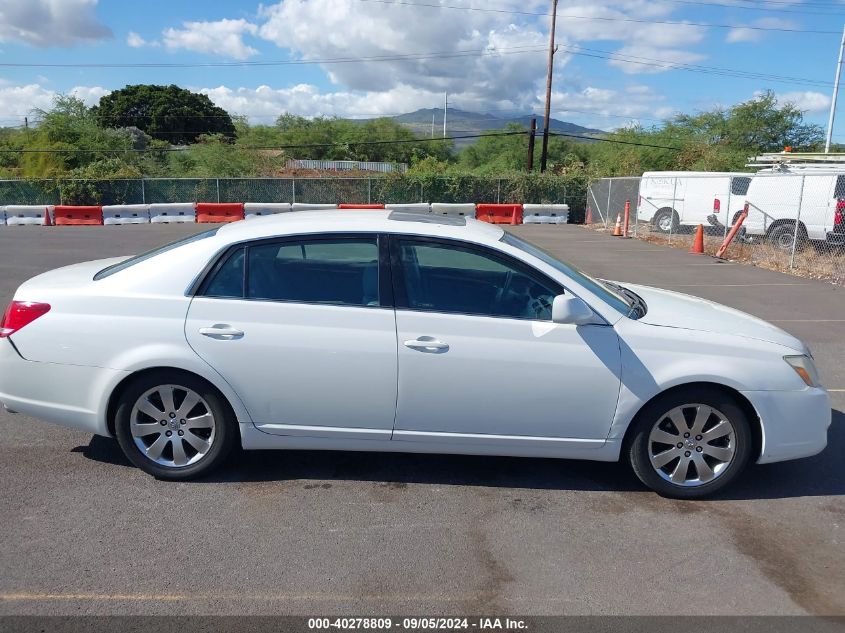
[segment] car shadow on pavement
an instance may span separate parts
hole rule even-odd
[[[381,482],[398,486],[411,484],[463,485],[511,488],[625,492],[645,490],[626,464],[616,463],[532,458],[328,451],[238,451],[219,471],[196,481],[202,483],[264,482],[302,480],[317,482],[348,481]],[[752,465],[725,491],[715,496],[714,500],[772,499],[807,496],[845,495],[845,413],[834,409],[827,450],[819,455],[806,459],[767,465]],[[132,467],[113,439],[95,436],[88,445],[74,449],[89,459],[102,463]]]

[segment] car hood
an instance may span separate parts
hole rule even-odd
[[[642,297],[647,305],[647,314],[638,321],[651,325],[726,334],[773,343],[804,353],[809,353],[808,348],[800,340],[781,329],[759,318],[729,307],[701,298],[666,290],[633,284],[623,285]]]

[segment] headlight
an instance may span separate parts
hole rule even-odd
[[[796,372],[809,387],[816,387],[820,385],[818,372],[813,361],[809,356],[803,355],[795,355],[793,356],[784,356],[783,358]]]

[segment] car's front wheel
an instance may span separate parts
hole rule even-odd
[[[131,462],[148,473],[163,479],[182,480],[194,478],[207,474],[223,462],[235,444],[237,428],[231,408],[218,392],[202,379],[182,372],[158,371],[140,376],[129,384],[123,391],[116,410],[115,432],[121,448]]]
[[[692,387],[674,391],[649,403],[637,417],[628,449],[628,457],[635,473],[645,485],[664,496],[685,499],[705,497],[725,487],[745,468],[752,451],[752,434],[748,417],[730,395],[719,390],[707,387]]]

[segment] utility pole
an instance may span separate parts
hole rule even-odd
[[[432,140],[434,138],[435,122],[435,115],[434,111],[432,115],[431,132],[431,136]]]
[[[843,36],[841,41],[833,91],[826,138],[825,149],[825,153],[829,153],[831,141],[836,108],[841,72],[843,61],[843,53],[845,50],[845,28],[843,28]]]
[[[534,162],[534,152],[536,129],[536,118],[531,117],[528,145],[527,171],[532,173]]]
[[[549,46],[548,59],[547,80],[545,106],[543,136],[541,156],[541,172],[546,172],[549,134],[550,114],[553,73],[553,62],[556,49],[555,42],[556,15],[558,0],[552,0],[552,9]]]
[[[444,91],[444,104],[443,127],[443,138],[446,138],[447,134],[447,120],[448,98],[448,93]]]
[[[24,127],[26,128],[24,129],[29,129],[28,121],[28,117],[25,117],[24,123],[25,123]]]

